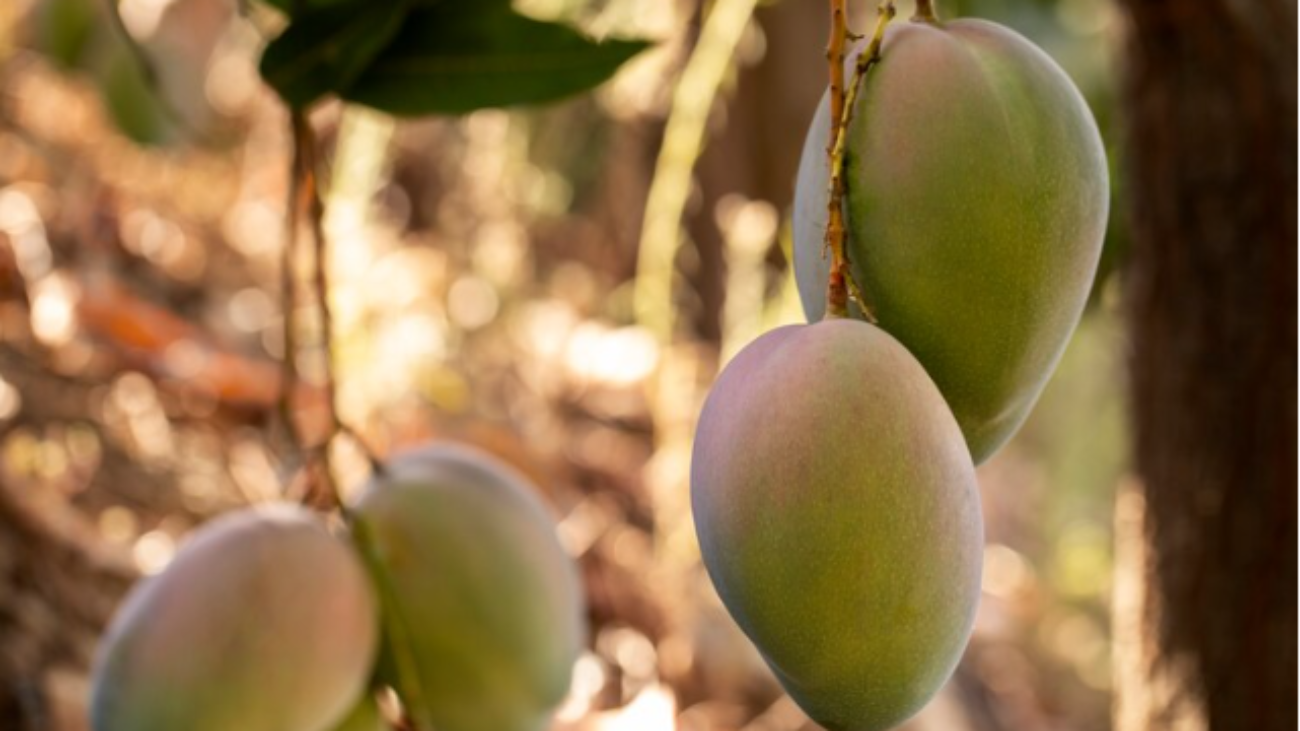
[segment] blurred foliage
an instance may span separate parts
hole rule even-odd
[[[175,120],[169,119],[167,109],[150,83],[148,73],[107,17],[104,4],[95,0],[53,0],[37,7],[34,23],[36,27],[34,46],[67,70],[89,73],[97,85],[106,109],[119,129],[132,140],[141,144],[160,144],[170,139]]]
[[[66,68],[73,69],[77,68],[93,36],[98,18],[93,4],[87,0],[50,0],[39,11],[36,19],[37,47],[54,62]]]
[[[135,57],[125,46],[115,45],[104,62],[102,77],[98,79],[106,108],[120,130],[134,141],[144,144],[156,144],[164,141],[168,123],[157,97],[140,68]]]
[[[665,296],[678,322],[669,339],[637,322],[632,296],[642,215],[674,89],[698,36],[702,9],[689,0],[526,0],[519,12],[572,24],[593,37],[641,37],[657,41],[593,94],[546,109],[482,110],[463,118],[399,123],[377,112],[326,101],[310,117],[330,148],[325,205],[343,416],[381,453],[430,438],[470,441],[514,463],[536,480],[555,507],[564,544],[582,562],[594,631],[557,724],[560,729],[799,729],[808,727],[720,606],[699,565],[685,490],[692,422],[720,360],[763,329],[798,317],[779,241],[789,202],[789,181],[767,188],[737,183],[724,172],[791,170],[823,83],[824,3],[765,3],[737,40],[704,123],[704,152],[692,178],[676,185],[686,213]],[[193,525],[237,505],[303,495],[304,477],[274,418],[284,305],[277,295],[289,151],[285,109],[258,77],[258,57],[286,18],[254,2],[246,15],[227,0],[122,0],[123,20],[159,70],[161,91],[185,123],[169,121],[96,0],[14,0],[15,48],[0,57],[0,399],[0,487],[60,525],[80,525],[96,560],[146,574],[162,568]],[[1109,727],[1110,512],[1116,485],[1127,478],[1117,295],[1127,233],[1116,205],[1094,303],[1023,433],[980,472],[988,528],[984,597],[972,646],[951,685],[907,729],[1101,729]],[[1116,167],[1116,11],[1107,0],[948,0],[942,14],[983,16],[1021,31],[1061,62],[1089,99]],[[22,656],[61,719],[74,719],[94,636],[40,607],[13,611],[19,635],[45,649]],[[304,419],[320,434],[322,356],[313,306],[297,301]],[[350,486],[368,471],[364,457],[342,444],[335,455]],[[712,306],[721,337],[701,335]],[[85,600],[111,606],[113,593]]]
[[[304,108],[326,95],[349,88],[384,49],[408,20],[407,3],[399,3],[393,8],[380,8],[374,12],[359,12],[354,4],[334,4],[301,12],[284,31],[266,46],[259,65],[262,76],[292,108]]]

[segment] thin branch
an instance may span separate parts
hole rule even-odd
[[[332,314],[329,302],[328,278],[326,271],[328,250],[323,223],[324,210],[318,188],[317,163],[317,143],[314,132],[305,115],[299,111],[292,111],[291,123],[294,145],[295,172],[301,200],[305,203],[313,253],[313,285],[320,327],[320,347],[324,354],[324,387],[329,417],[329,429],[321,444],[319,456],[322,478],[326,488],[338,508],[346,512],[328,448],[334,436],[339,432],[341,424],[338,417],[333,362]],[[286,350],[286,360],[292,359],[294,354]]]
[[[282,330],[283,352],[281,360],[281,379],[278,409],[294,452],[299,455],[304,454],[304,443],[294,415],[293,399],[298,382],[298,375],[296,363],[297,344],[295,321],[297,298],[297,279],[295,267],[300,213],[306,204],[300,171],[303,165],[300,145],[295,141],[290,167],[289,184],[281,267],[281,294],[283,321]]]
[[[338,507],[346,516],[348,512],[340,492],[328,447],[338,435],[347,436],[361,449],[375,474],[384,474],[383,465],[374,452],[353,428],[344,423],[339,413],[334,363],[333,318],[329,297],[328,259],[328,242],[324,227],[324,206],[319,187],[319,166],[318,143],[313,129],[303,112],[291,112],[291,122],[294,144],[294,186],[299,190],[294,199],[299,208],[305,206],[313,253],[313,285],[320,329],[319,345],[324,357],[324,388],[329,418],[328,431],[317,449],[305,454],[304,464],[319,462],[326,488]],[[286,347],[285,360],[290,361],[294,353]],[[285,373],[297,372],[293,366],[286,363]],[[300,443],[297,448],[303,454]]]
[[[336,423],[336,428],[339,435],[348,437],[361,451],[366,458],[373,474],[377,476],[383,476],[388,473],[386,467],[364,438],[352,427],[338,419]]]
[[[841,318],[847,315],[847,290],[845,282],[846,266],[844,252],[845,233],[842,210],[843,186],[841,171],[835,164],[835,149],[840,144],[846,97],[844,66],[845,46],[849,39],[846,10],[846,0],[830,0],[831,24],[826,56],[829,67],[830,141],[826,153],[830,161],[830,194],[828,198],[828,219],[825,234],[825,245],[831,256],[830,272],[828,277],[826,318]]]
[[[752,16],[758,0],[717,0],[711,7],[701,29],[699,39],[684,68],[674,91],[671,111],[666,126],[646,204],[638,247],[638,259],[633,298],[637,322],[652,332],[662,345],[672,341],[674,325],[673,290],[674,264],[682,238],[682,215],[692,187],[691,173],[705,141],[709,114],[735,55],[735,51]]]
[[[869,321],[875,322],[875,318],[850,270],[845,242],[846,235],[843,216],[844,178],[843,170],[849,126],[859,90],[869,70],[879,60],[886,27],[897,12],[892,0],[886,0],[878,8],[877,23],[867,47],[858,55],[850,83],[844,87],[843,44],[849,36],[846,28],[841,28],[839,33],[832,29],[832,41],[828,48],[831,70],[832,141],[827,151],[830,162],[828,216],[825,243],[831,254],[832,260],[827,292],[827,319],[847,316],[847,302],[851,297]],[[837,16],[842,23],[843,0],[831,0],[833,5],[839,4],[841,13],[838,17],[833,6],[832,11],[833,27]]]
[[[337,389],[333,373],[333,327],[331,306],[329,301],[328,262],[328,245],[323,224],[324,208],[318,185],[316,142],[314,132],[302,114],[295,114],[294,119],[303,147],[303,167],[301,171],[308,207],[308,220],[313,246],[313,280],[320,323],[320,346],[325,353],[324,386],[330,410],[331,424],[336,431],[341,427],[336,407]]]

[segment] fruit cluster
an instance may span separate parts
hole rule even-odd
[[[704,407],[697,431],[691,474],[693,511],[705,565],[724,603],[790,694],[813,719],[832,731],[869,731],[893,727],[918,711],[949,678],[968,641],[980,592],[983,532],[975,469],[1014,434],[1035,402],[1076,326],[1094,278],[1108,212],[1108,176],[1103,146],[1088,107],[1065,73],[1032,43],[1005,27],[975,19],[946,22],[922,17],[890,28],[851,108],[844,139],[843,206],[849,274],[863,294],[848,318],[823,319],[829,270],[823,244],[828,215],[831,135],[829,104],[823,102],[808,133],[797,180],[793,225],[795,272],[809,325],[784,327],[758,338],[725,367]]]
[[[371,689],[393,687],[416,728],[444,731],[539,731],[567,691],[571,670],[585,639],[585,613],[577,570],[559,544],[548,512],[522,476],[486,455],[461,447],[431,446],[396,457],[365,488],[348,511],[351,535],[340,540],[312,513],[292,505],[250,509],[222,517],[200,529],[162,573],[143,582],[130,595],[108,630],[93,674],[92,727],[98,731],[380,731],[386,728]]]

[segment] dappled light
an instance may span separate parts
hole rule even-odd
[[[0,12],[0,730],[112,731],[91,723],[97,656],[150,622],[175,598],[161,589],[126,619],[111,620],[132,587],[182,585],[170,567],[203,560],[204,533],[220,520],[248,520],[250,535],[281,535],[261,511],[288,502],[325,553],[357,542],[351,614],[328,615],[327,567],[289,577],[259,558],[238,569],[276,593],[302,586],[316,604],[237,620],[214,609],[194,626],[279,628],[310,667],[313,638],[289,628],[315,621],[333,653],[371,663],[317,686],[351,694],[383,729],[491,731],[811,731],[818,728],[789,679],[822,639],[798,624],[819,602],[737,590],[780,558],[734,538],[758,523],[819,509],[788,555],[832,557],[787,573],[811,587],[844,558],[829,538],[887,531],[919,561],[945,555],[914,596],[944,596],[943,607],[869,606],[844,631],[886,645],[912,630],[925,645],[947,627],[902,630],[907,613],[951,614],[950,667],[897,722],[907,731],[1136,731],[1118,710],[1154,652],[1146,605],[1152,559],[1133,415],[1127,262],[1138,240],[1127,214],[1121,66],[1130,19],[1120,0],[945,0],[943,17],[984,16],[1031,38],[1079,89],[1076,111],[1101,129],[1084,163],[1070,158],[1031,183],[959,167],[984,157],[1028,168],[1032,156],[967,146],[944,175],[972,181],[921,201],[908,186],[927,161],[900,124],[871,139],[879,159],[844,162],[856,190],[827,186],[827,170],[800,167],[805,138],[826,85],[827,2],[522,0],[493,23],[588,60],[553,84],[533,69],[463,71],[479,86],[438,75],[404,96],[398,81],[444,67],[408,23],[383,38],[411,56],[358,65],[345,48],[309,74],[263,50],[301,24],[288,0],[121,0],[119,26],[99,0],[11,0]],[[870,512],[800,482],[816,463],[899,483],[930,523]],[[846,272],[844,311],[881,320],[861,341],[875,359],[855,370],[835,369],[855,352],[798,338],[847,322],[771,331],[821,317],[830,272]],[[1007,328],[993,317],[1027,251],[1020,236],[1052,244],[1028,275],[1044,283]],[[826,244],[827,201],[844,194],[849,226],[876,226],[860,251]],[[443,487],[459,479],[500,503],[431,492],[382,513],[383,485]],[[983,225],[1008,247],[977,259],[926,258]],[[473,4],[427,4],[410,17],[478,29]],[[1006,125],[1030,135],[1043,110],[998,101]],[[905,672],[885,648],[853,688]],[[446,560],[436,578],[410,579],[411,550]],[[123,645],[122,697],[151,672]],[[871,38],[876,6],[850,2],[849,27]],[[274,720],[279,702],[235,681],[224,680]],[[908,298],[924,296],[949,320],[911,318]],[[714,386],[745,395],[744,408],[704,404]],[[1046,148],[1077,132],[1072,117],[1036,137]],[[994,217],[1033,197],[1033,225]],[[692,467],[723,486],[692,502]],[[416,649],[448,652],[448,667],[402,651],[399,633]],[[1186,498],[1215,515],[1222,496],[1207,489]],[[750,511],[745,502],[765,489],[781,510]],[[472,614],[492,631],[433,624]],[[796,206],[796,184],[820,221],[810,228]],[[467,447],[475,477],[439,447]],[[793,273],[800,254],[819,269],[808,285]],[[876,554],[849,565],[844,598]],[[939,362],[951,342],[979,357]],[[463,591],[473,611],[441,601],[445,591]],[[961,231],[930,220],[970,212]],[[696,434],[702,410],[722,437]],[[835,148],[816,127],[809,149]],[[777,349],[791,341],[815,366]],[[803,416],[813,401],[837,418]],[[456,45],[431,21],[427,38]],[[899,2],[900,27],[914,4]]]

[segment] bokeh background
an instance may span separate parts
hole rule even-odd
[[[473,442],[531,474],[554,508],[564,546],[581,562],[593,634],[555,728],[611,731],[812,730],[725,613],[700,565],[687,496],[692,426],[710,382],[728,357],[767,328],[802,319],[788,263],[788,211],[803,134],[825,85],[826,3],[798,0],[709,3],[743,29],[735,46],[700,31],[706,9],[693,0],[527,0],[516,5],[539,16],[567,18],[596,35],[646,36],[659,42],[594,93],[545,108],[478,112],[463,118],[403,122],[333,102],[310,115],[327,149],[326,220],[341,415],[381,454],[432,438]],[[225,0],[121,0],[124,26],[154,60],[160,76],[153,90],[98,0],[4,0],[0,19],[0,729],[84,729],[89,663],[102,627],[133,580],[161,570],[195,525],[237,506],[303,495],[302,477],[275,415],[284,312],[279,285],[291,144],[285,109],[257,77],[257,54],[282,21],[273,12]],[[1095,730],[1112,728],[1118,646],[1137,640],[1118,623],[1142,576],[1126,568],[1124,524],[1142,509],[1131,468],[1122,295],[1130,242],[1118,105],[1124,16],[1110,0],[945,0],[939,12],[995,19],[1032,38],[1065,68],[1092,105],[1117,176],[1103,264],[1087,312],[1043,398],[1018,436],[979,472],[987,526],[983,597],[971,645],[955,677],[908,731]],[[323,363],[316,310],[307,296],[298,302],[300,403],[321,413]],[[347,490],[367,477],[366,459],[344,439],[334,453]],[[720,58],[721,78],[687,70],[692,54]],[[875,9],[854,3],[854,27],[865,29]]]

